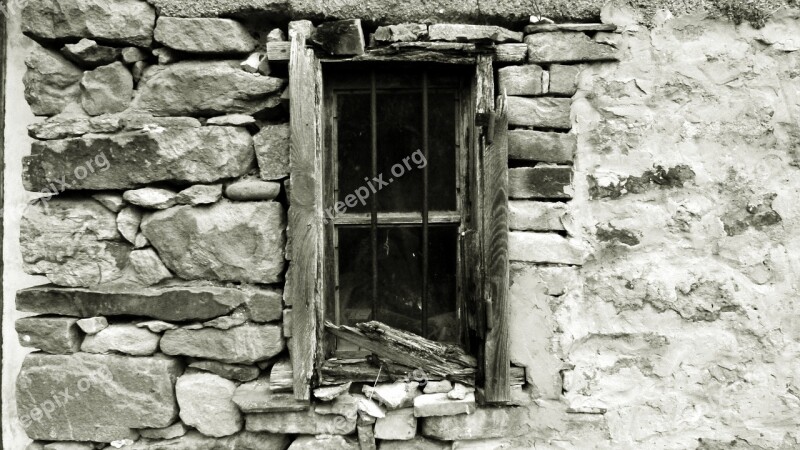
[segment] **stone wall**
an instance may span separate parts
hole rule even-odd
[[[656,13],[652,30],[640,26],[635,11],[614,4],[603,9],[604,26],[504,28],[452,25],[372,28],[376,45],[388,46],[399,40],[437,40],[492,49],[498,91],[508,94],[510,167],[511,363],[525,368],[525,384],[514,388],[514,406],[477,409],[472,392],[446,383],[383,383],[373,390],[347,385],[316,390],[312,404],[294,401],[288,355],[291,309],[283,300],[289,177],[286,39],[296,32],[312,35],[312,24],[276,18],[277,28],[260,29],[248,20],[174,18],[183,3],[151,6],[139,0],[114,2],[29,0],[22,31],[37,40],[26,59],[25,97],[39,120],[28,129],[34,141],[22,167],[24,188],[45,195],[26,208],[19,225],[22,270],[47,277],[49,284],[18,291],[16,309],[37,315],[15,321],[20,345],[40,350],[26,356],[16,383],[16,421],[35,442],[29,448],[229,449],[484,448],[790,448],[798,446],[798,347],[800,316],[792,302],[797,293],[798,209],[796,205],[800,109],[798,75],[798,14],[781,11],[763,29],[700,17],[674,18]],[[362,52],[358,39],[334,50],[344,56]]]

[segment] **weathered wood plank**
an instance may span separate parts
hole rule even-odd
[[[484,391],[486,401],[490,403],[504,403],[510,401],[511,395],[509,387],[510,371],[509,357],[508,302],[509,275],[508,236],[508,120],[506,112],[506,95],[499,95],[495,112],[494,134],[492,144],[487,147],[484,156],[484,192],[483,201],[484,223],[484,262],[486,274],[485,291],[486,300],[487,334],[485,345],[484,371],[485,375]]]
[[[495,60],[498,62],[523,63],[527,59],[528,45],[523,43],[519,44],[511,43],[513,44],[501,44],[496,46],[495,51]]]
[[[571,134],[525,130],[511,130],[509,134],[509,158],[513,160],[532,161],[554,163],[572,163],[577,146],[577,135]]]
[[[290,62],[291,42],[276,41],[266,43],[267,57],[269,62]]]
[[[273,365],[270,372],[270,390],[273,392],[293,392],[293,370],[291,361],[287,358],[280,360]]]
[[[292,168],[291,179],[291,206],[289,210],[289,231],[293,235],[292,261],[290,267],[291,289],[287,289],[290,300],[286,303],[293,305],[293,336],[290,347],[294,377],[294,395],[299,400],[308,400],[310,396],[310,382],[318,349],[318,315],[322,314],[321,294],[323,288],[321,274],[323,253],[322,246],[322,158],[321,113],[322,83],[321,66],[311,49],[306,49],[303,36],[294,36],[291,43],[290,77],[291,101],[290,107],[291,135],[290,163]]]
[[[524,97],[510,96],[507,102],[509,123],[516,126],[524,126],[540,128],[569,130],[571,127],[570,110],[571,106],[571,99],[567,98],[540,97],[536,98],[528,98]]]
[[[617,26],[612,24],[590,23],[558,24],[552,23],[554,24],[533,24],[525,26],[525,33],[528,34],[545,32],[568,31],[596,32],[597,31],[614,32],[617,28]]]

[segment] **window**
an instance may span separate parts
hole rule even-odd
[[[461,274],[463,262],[458,241],[466,219],[466,198],[467,140],[464,99],[468,97],[469,73],[442,65],[396,64],[336,65],[324,71],[326,116],[325,133],[328,195],[323,203],[328,224],[326,236],[333,251],[332,263],[324,268],[334,292],[328,292],[326,318],[336,324],[353,325],[373,319],[442,343],[466,345]],[[359,349],[341,340],[326,343],[327,353],[348,354]]]

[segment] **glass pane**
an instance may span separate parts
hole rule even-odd
[[[429,208],[433,211],[457,210],[456,197],[456,98],[453,92],[441,92],[429,94]]]
[[[345,201],[346,196],[355,194],[358,188],[367,185],[365,178],[371,179],[371,132],[370,119],[371,96],[367,93],[362,94],[337,94],[338,169],[338,201]],[[351,201],[351,205],[356,205],[347,208],[347,212],[355,213],[360,212],[369,212],[371,208],[368,200],[356,202]]]
[[[422,96],[420,91],[412,92],[385,92],[377,94],[378,144],[378,173],[383,175],[383,180],[389,184],[376,194],[379,212],[400,212],[421,211],[423,206],[423,171],[419,166],[424,166],[422,130]]]
[[[460,339],[457,312],[457,264],[458,226],[430,226],[429,231],[429,279],[428,334],[427,338],[445,343],[458,344]]]

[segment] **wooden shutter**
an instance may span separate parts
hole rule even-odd
[[[312,49],[306,49],[304,35],[294,35],[291,44],[289,69],[291,146],[290,152],[291,180],[290,206],[288,214],[288,229],[292,250],[292,258],[287,276],[286,291],[287,304],[292,304],[293,329],[290,348],[294,381],[293,388],[296,400],[310,400],[310,383],[321,340],[317,334],[321,329],[323,284],[322,183],[322,75],[321,66]]]

